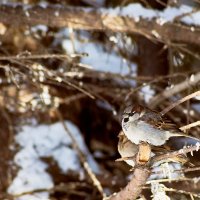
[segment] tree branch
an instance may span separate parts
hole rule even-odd
[[[196,142],[198,143],[194,146],[185,147],[179,150],[167,153],[168,154],[164,154],[157,156],[156,156],[151,159],[151,163],[154,163],[162,160],[166,160],[166,159],[175,157],[179,155],[184,154],[191,153],[192,155],[194,151],[199,151],[200,145],[200,143]]]
[[[200,45],[200,29],[196,28],[195,27],[195,31],[191,31],[191,27],[186,25],[174,23],[169,23],[159,24],[156,19],[149,20],[140,18],[139,21],[132,18],[120,16],[116,16],[109,14],[101,13],[96,9],[92,9],[76,7],[68,7],[48,6],[44,8],[39,6],[33,6],[27,9],[21,5],[16,6],[6,5],[0,5],[0,22],[1,22],[7,25],[17,26],[22,25],[29,25],[31,26],[41,24],[52,27],[70,27],[74,29],[91,30],[98,30],[100,31],[111,30],[115,32],[124,32],[137,33],[149,38],[158,40],[170,45],[170,43],[175,42],[181,42],[193,44]]]
[[[147,180],[150,174],[150,170],[146,166],[142,168],[135,168],[132,179],[131,180],[124,189],[123,189],[119,192],[115,194],[114,194],[110,197],[109,197],[104,200],[121,200],[136,199],[140,194],[142,190],[142,187],[146,184],[146,180]]]
[[[147,164],[150,159],[151,155],[151,146],[147,143],[144,142],[139,144],[139,150],[136,156],[136,159],[134,155],[133,158],[133,159],[136,164],[136,167],[134,167],[134,171],[133,176],[131,180],[126,186],[124,189],[119,192],[114,194],[109,197],[104,199],[105,200],[119,200],[123,199],[124,200],[135,199],[141,194],[142,188],[145,185],[148,178],[150,174],[150,169],[148,165]]]
[[[200,96],[200,91],[196,91],[198,92],[195,92],[182,98],[179,100],[173,103],[169,106],[163,110],[162,110],[161,114],[164,115],[172,109],[178,105],[184,102],[189,100],[190,99],[195,97]],[[180,86],[179,83],[178,85]]]
[[[190,78],[189,80],[187,79],[182,82],[175,85],[174,87],[167,90],[167,89],[162,92],[159,94],[155,96],[150,100],[149,105],[152,107],[150,108],[154,108],[159,104],[166,99],[171,97],[176,94],[185,90],[190,87],[194,86],[198,83],[200,82],[200,72],[199,72],[195,74],[194,74],[192,79]],[[164,114],[167,112],[165,111],[166,112],[162,114]]]

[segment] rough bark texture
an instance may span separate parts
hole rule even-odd
[[[145,167],[146,168],[136,168],[134,171],[134,172],[133,176],[131,180],[124,189],[117,193],[117,194],[110,197],[109,200],[126,200],[135,199],[141,194],[142,188],[146,182],[150,174],[150,173],[149,169]]]

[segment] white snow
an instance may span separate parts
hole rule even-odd
[[[81,59],[81,63],[83,63],[91,66],[95,70],[124,74],[128,74],[129,70],[127,61],[122,59],[121,56],[117,55],[115,52],[109,53],[105,51],[101,45],[102,44],[97,44],[93,42],[82,43],[77,40],[75,42],[75,48],[77,52],[84,52],[88,54],[90,56],[84,57]],[[73,53],[72,49],[73,49],[71,42],[69,39],[65,39],[64,41],[63,39],[62,45],[66,52],[71,53]],[[136,64],[132,63],[131,64],[132,69],[136,69]]]
[[[166,190],[165,192],[166,188],[165,185],[157,183],[151,183],[151,191],[153,195],[151,196],[153,196],[152,200],[170,200],[170,196],[169,198],[166,194]]]
[[[140,4],[138,3],[133,3],[135,4],[130,4],[127,6],[123,7],[119,7],[107,9],[102,9],[100,10],[104,13],[116,15],[127,16],[135,18],[141,17],[146,18],[152,18],[157,16],[156,12],[153,10],[145,8]]]
[[[39,189],[49,189],[53,187],[53,182],[49,174],[44,170],[40,169],[40,164],[42,163],[36,162],[35,162],[33,167],[21,169],[18,173],[8,190],[9,193],[15,195],[21,194],[21,193],[33,191]]]
[[[172,22],[176,17],[181,15],[187,13],[191,12],[193,8],[189,6],[185,5],[181,5],[181,6],[177,8],[175,7],[168,7],[162,12],[161,10],[159,13],[159,17],[164,19],[168,22]],[[183,20],[185,17],[182,19]]]
[[[179,171],[179,172],[174,171],[176,170],[180,170],[182,167],[182,165],[178,163],[164,163],[160,165],[158,165],[159,163],[160,162],[156,163],[155,162],[156,166],[153,167],[152,174],[149,178],[148,180],[162,179],[165,178],[173,179],[181,177],[185,176],[184,175],[183,173]],[[159,173],[155,174],[157,173],[155,172],[159,172]],[[162,173],[160,173],[161,172],[162,170]]]
[[[144,100],[147,104],[149,103],[150,99],[154,96],[155,92],[151,87],[150,85],[146,85],[143,87],[142,88],[140,91],[142,92]]]
[[[79,160],[77,159],[77,155],[75,151],[73,149],[66,147],[62,147],[57,149],[56,149],[52,152],[52,156],[54,159],[58,164],[62,170],[64,172],[65,172],[71,169],[72,170],[77,171],[81,168]],[[64,155],[66,156],[63,156]]]
[[[83,41],[77,39],[72,42],[69,36],[69,29],[65,29],[57,35],[64,37],[62,44],[63,48],[67,53],[82,52],[88,53],[89,56],[81,58],[82,63],[92,67],[95,70],[103,71],[108,72],[119,73],[123,75],[130,73],[130,67],[133,71],[137,68],[135,63],[131,63],[126,61],[119,55],[115,49],[120,44],[121,40],[124,46],[124,41],[118,35],[114,36],[109,36],[110,40],[115,44],[111,52],[107,52],[102,46],[101,44],[93,41],[89,41],[90,36],[85,33],[81,33],[78,38],[80,38],[80,35]],[[179,7],[168,7],[162,11],[158,10],[145,8],[139,3],[134,3],[124,7],[119,7],[107,9],[99,9],[104,14],[114,15],[127,16],[134,18],[135,21],[137,21],[141,18],[145,18],[150,20],[155,18],[157,23],[161,25],[168,22],[172,22],[175,18],[182,15],[182,14],[189,13],[193,10],[193,7],[186,5],[182,5]],[[180,18],[180,21],[187,24],[200,25],[200,12],[197,12]],[[152,33],[158,38],[161,37],[152,29]],[[129,50],[133,52],[132,48]]]
[[[86,56],[81,59],[81,63],[88,65],[91,69],[96,70],[107,72],[118,73],[123,74],[121,75],[128,74],[130,73],[129,67],[131,67],[133,71],[136,70],[136,64],[134,63],[130,63],[130,61],[127,61],[120,56],[117,52],[115,48],[120,44],[122,38],[122,34],[120,37],[120,35],[109,37],[110,38],[114,39],[113,43],[115,43],[118,45],[114,45],[113,49],[109,52],[105,50],[101,43],[96,42],[94,41],[90,41],[91,39],[91,35],[86,32],[81,32],[79,35],[74,32],[74,33],[77,37],[76,36],[76,40],[73,41],[73,44],[70,38],[70,36],[69,29],[65,28],[67,29],[62,29],[57,35],[58,38],[62,38],[62,46],[63,48],[68,54],[72,54],[76,52],[85,53],[89,55],[87,56]],[[125,43],[128,43],[129,38],[127,38]],[[55,44],[60,41],[59,40],[55,40]],[[129,47],[133,49],[133,45]]]
[[[148,19],[158,18],[161,23],[161,25],[167,22],[171,22],[177,17],[187,13],[190,13],[194,8],[190,6],[186,5],[182,5],[179,7],[168,7],[162,11],[150,9],[144,7],[140,4],[138,3],[128,4],[130,5],[123,7],[119,7],[107,9],[101,9],[101,12],[107,14],[117,15],[124,16],[128,16],[134,18],[136,22],[139,18]],[[182,17],[180,21],[190,25],[191,24],[196,25],[200,25],[200,12],[196,12],[183,17]]]
[[[40,189],[51,189],[54,185],[53,181],[51,177],[47,172],[48,164],[44,162],[39,158],[44,157],[52,157],[58,165],[63,174],[70,170],[76,171],[81,177],[83,173],[79,159],[76,152],[72,147],[72,142],[69,136],[64,129],[62,123],[57,123],[50,125],[26,126],[22,127],[22,131],[17,134],[15,138],[16,143],[22,148],[16,154],[14,158],[15,163],[20,169],[8,189],[8,193],[14,195],[18,195],[25,192],[29,192]],[[68,121],[65,121],[66,125],[76,140],[81,150],[86,156],[89,164],[92,169],[95,173],[100,173],[100,169],[87,148],[82,137],[80,132],[75,125]],[[24,200],[37,199],[34,192],[34,198],[30,198],[30,194],[26,199],[25,196],[16,199]],[[48,200],[48,194],[46,197],[40,199]]]

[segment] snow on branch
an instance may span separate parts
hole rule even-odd
[[[199,25],[200,12],[197,11],[193,12],[193,8],[184,5],[178,8],[171,7],[167,7],[163,12],[144,8],[139,4],[131,4],[127,7],[111,9],[97,9],[78,7],[43,6],[31,6],[27,8],[22,5],[13,6],[4,4],[0,6],[0,22],[6,25],[18,26],[21,25],[36,25],[41,24],[53,27],[69,27],[74,29],[91,30],[97,30],[102,31],[111,30],[115,32],[125,32],[138,33],[148,38],[157,40],[165,43],[169,45],[174,42],[183,42],[197,45],[200,44],[200,30],[197,28]],[[174,23],[178,18],[180,18],[179,23]]]

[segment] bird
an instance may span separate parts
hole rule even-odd
[[[135,106],[128,106],[124,111],[122,119],[122,129],[127,138],[133,143],[135,144],[139,144],[141,142],[146,142],[150,144],[151,145],[157,146],[161,146],[165,144],[167,140],[171,138],[172,137],[188,137],[193,139],[197,141],[195,142],[200,142],[200,140],[194,137],[187,135],[179,129],[178,129],[177,125],[162,115],[158,112],[141,105],[137,105]]]
[[[121,131],[118,136],[119,139],[118,144],[118,151],[121,156],[122,160],[124,159],[125,162],[129,165],[133,167],[135,166],[134,156],[135,158],[137,154],[139,150],[139,149],[138,145],[137,145],[133,143],[129,140],[127,138],[123,132],[124,131]],[[129,158],[131,159],[126,159]]]
[[[135,159],[136,161],[137,152],[138,154],[139,149],[138,145],[135,144],[130,141],[126,136],[123,131],[121,131],[118,136],[119,139],[118,144],[118,151],[121,157],[122,158],[117,160],[120,161],[124,161],[130,166],[134,168],[136,164]],[[158,166],[164,163],[172,163],[170,162],[184,164],[189,162],[189,161],[186,155],[184,155],[180,154],[180,155],[169,158],[166,158],[163,160],[158,161],[152,164],[153,167]],[[172,151],[172,149],[165,148],[165,146],[160,147],[162,148],[153,147],[151,153],[151,158],[158,155],[165,154],[163,153],[168,153]]]

